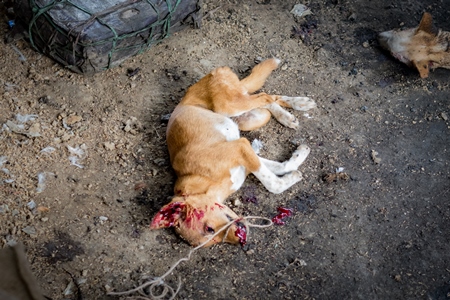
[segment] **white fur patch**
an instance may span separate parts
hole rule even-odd
[[[294,184],[301,180],[302,176],[300,172],[296,170],[288,173],[280,177],[276,176],[275,174],[271,172],[267,166],[265,166],[264,162],[261,162],[261,165],[258,171],[252,173],[260,180],[260,181],[269,192],[276,194],[282,193]]]
[[[262,148],[263,148],[263,144],[262,141],[258,140],[259,139],[254,139],[251,145],[256,154],[259,154]]]
[[[231,189],[234,191],[236,191],[241,187],[245,180],[246,176],[245,167],[241,166],[239,166],[230,169],[230,175],[231,175],[230,179],[232,183]]]
[[[284,101],[290,105],[294,110],[305,111],[315,108],[317,106],[315,102],[315,101],[308,97],[296,97],[282,96],[280,100]]]
[[[230,119],[228,118],[224,118],[223,121],[215,125],[215,129],[219,131],[223,136],[225,136],[227,141],[231,141],[239,139],[240,137],[238,125]]]

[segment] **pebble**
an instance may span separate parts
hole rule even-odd
[[[167,161],[163,158],[156,158],[158,159],[154,159],[153,161],[156,165],[161,166],[163,166],[166,162]]]
[[[372,161],[373,160],[375,164],[379,164],[381,161],[382,160],[378,157],[379,153],[377,151],[373,150],[371,152]]]
[[[26,226],[26,227],[22,229],[22,231],[29,235],[35,235],[36,233],[36,229],[32,226]]]
[[[441,116],[444,121],[447,121],[448,119],[448,117],[446,113],[444,111],[443,113],[442,111]]]
[[[82,117],[77,115],[72,115],[68,117],[67,117],[65,121],[66,124],[68,125],[72,125],[76,123],[81,121],[82,119]]]
[[[36,204],[34,200],[31,201],[27,203],[27,207],[31,210],[35,209],[36,208]]]
[[[242,205],[242,203],[239,199],[235,199],[234,198],[233,203],[234,206],[238,206]]]
[[[104,142],[104,145],[105,149],[111,151],[115,149],[116,148],[114,143],[110,142]]]

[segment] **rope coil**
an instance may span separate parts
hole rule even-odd
[[[180,259],[170,267],[168,271],[161,276],[152,278],[147,277],[142,280],[147,280],[136,288],[121,292],[108,292],[106,295],[119,296],[127,295],[138,292],[142,297],[131,297],[126,299],[141,300],[159,300],[169,295],[171,300],[177,295],[181,288],[181,278],[178,276],[178,285],[176,290],[165,283],[164,278],[170,275],[181,262],[190,260],[191,255],[196,251],[205,245],[224,230],[229,231],[232,224],[236,222],[236,220],[232,220],[217,231],[201,244],[190,250],[187,256]],[[248,221],[244,222],[248,235],[250,227],[264,228],[272,226],[273,224],[272,220],[264,217],[254,216],[247,216],[238,220],[261,219],[267,221],[268,223],[263,225],[253,224]],[[160,294],[155,294],[156,288],[162,286],[162,290]]]

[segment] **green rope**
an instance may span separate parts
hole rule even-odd
[[[37,50],[49,54],[59,62],[65,65],[72,70],[77,71],[77,64],[83,63],[86,57],[83,53],[83,48],[105,46],[110,47],[107,56],[107,62],[105,66],[101,67],[103,70],[111,68],[114,63],[114,53],[121,51],[135,51],[134,55],[144,51],[156,43],[170,36],[171,23],[173,16],[180,4],[182,0],[165,0],[166,10],[163,12],[167,13],[164,17],[155,4],[148,0],[144,0],[151,8],[157,16],[157,21],[141,29],[128,33],[119,34],[115,28],[102,18],[118,9],[125,8],[130,5],[142,1],[140,0],[131,0],[127,1],[105,10],[95,13],[85,7],[82,7],[70,0],[52,0],[46,5],[39,7],[34,0],[29,0],[29,5],[33,14],[30,22],[28,28],[30,44]],[[56,25],[48,12],[54,8],[63,9],[70,6],[90,16],[87,20],[82,20],[79,25],[74,26],[68,31]],[[112,36],[99,41],[87,41],[83,40],[83,31],[94,23],[97,23],[107,28],[111,32]],[[143,43],[129,45],[127,39],[138,37],[143,38]],[[51,26],[54,30],[50,36],[44,34],[40,29],[48,27]],[[71,64],[66,60],[70,58]]]

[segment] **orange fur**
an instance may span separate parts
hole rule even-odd
[[[300,173],[296,170],[309,153],[309,149],[305,146],[295,152],[292,159],[284,163],[272,162],[258,157],[247,139],[239,137],[239,128],[249,130],[258,128],[266,123],[272,114],[282,123],[291,127],[297,126],[296,119],[277,104],[278,101],[285,106],[306,110],[315,107],[315,103],[306,97],[288,97],[268,95],[264,93],[250,94],[261,88],[266,79],[279,63],[277,59],[269,59],[256,66],[248,77],[241,80],[227,67],[217,68],[190,87],[181,101],[172,114],[167,127],[167,142],[171,163],[177,175],[177,180],[174,187],[175,197],[157,213],[152,222],[151,228],[175,227],[176,231],[192,245],[198,245],[206,240],[208,236],[232,220],[236,220],[226,237],[224,232],[209,242],[207,246],[224,241],[235,244],[242,242],[236,232],[242,226],[239,222],[239,216],[223,204],[224,200],[239,188],[249,173],[253,173],[271,192],[281,192],[301,179]],[[279,174],[271,173],[270,167]],[[235,117],[234,123],[229,117]]]
[[[420,23],[417,27],[403,30],[393,30],[380,33],[379,38],[380,44],[386,49],[390,51],[393,56],[402,62],[414,67],[419,71],[421,78],[427,78],[431,69],[438,68],[446,68],[450,69],[450,32],[435,29],[433,25],[432,16],[428,13],[424,13]]]

